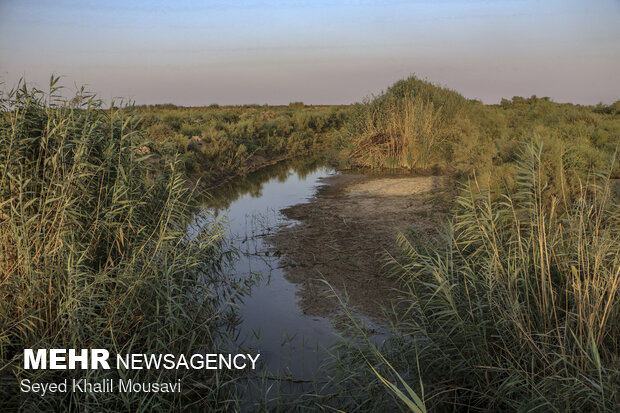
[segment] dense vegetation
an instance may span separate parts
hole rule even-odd
[[[209,350],[233,323],[232,303],[245,289],[220,271],[228,255],[223,247],[223,229],[209,218],[187,238],[186,233],[196,203],[178,170],[178,163],[171,158],[164,173],[150,174],[134,142],[139,138],[135,115],[130,110],[102,109],[101,102],[89,97],[67,101],[57,98],[56,79],[52,79],[52,91],[48,95],[24,85],[0,96],[0,398],[3,407],[46,411],[89,410],[132,411],[177,410],[181,401],[192,397],[193,383],[197,383],[201,399],[213,408],[231,399],[222,394],[226,377],[205,376],[193,377],[186,371],[141,370],[133,378],[145,381],[173,381],[183,377],[186,391],[167,398],[164,393],[98,393],[96,398],[86,393],[60,393],[55,397],[21,393],[15,389],[21,379],[57,382],[62,378],[84,378],[83,371],[23,370],[23,348],[105,348],[114,353],[183,353]],[[86,379],[93,381],[136,373],[101,369],[89,370]]]
[[[401,381],[403,377],[425,397],[427,405],[443,409],[570,411],[617,411],[620,404],[620,208],[613,181],[620,173],[615,157],[620,141],[620,103],[590,107],[554,103],[546,98],[517,98],[490,107],[463,98],[456,93],[413,78],[398,83],[373,100],[356,106],[352,122],[348,124],[348,141],[341,143],[346,162],[373,167],[438,168],[450,170],[463,177],[452,220],[448,223],[442,242],[432,244],[400,235],[403,256],[388,260],[402,286],[402,300],[395,306],[396,338],[384,350],[396,369],[370,349],[360,358],[349,347],[341,355],[340,367],[347,379],[338,384],[346,390],[353,379],[364,392],[354,400],[343,401],[352,409],[407,406],[416,411],[415,392]],[[391,376],[390,397],[380,391]],[[381,373],[368,372],[369,360]]]
[[[398,82],[377,97],[363,104],[356,104],[340,145],[343,149],[342,161],[351,165],[375,167],[398,167],[418,170],[423,169],[439,168],[465,175],[488,172],[506,177],[514,174],[517,160],[525,144],[539,139],[544,142],[544,157],[549,169],[548,179],[558,172],[559,164],[569,174],[583,177],[588,171],[606,169],[620,139],[620,101],[611,105],[585,106],[555,103],[548,98],[527,98],[515,97],[511,100],[502,100],[501,105],[484,105],[478,101],[466,99],[456,92],[413,77]],[[620,178],[620,166],[616,165],[612,175]]]
[[[401,351],[419,359],[418,372],[423,377],[427,395],[438,395],[434,401],[490,410],[614,411],[620,403],[620,298],[620,206],[612,198],[608,175],[593,176],[570,199],[555,197],[544,177],[543,144],[527,145],[518,161],[515,189],[495,197],[489,188],[477,186],[475,182],[458,196],[455,216],[446,234],[444,247],[424,251],[416,247],[402,236],[399,240],[406,256],[394,271],[406,287],[407,320],[398,329],[409,337],[417,337],[414,349],[402,347]]]
[[[347,107],[331,106],[305,106],[300,102],[278,107],[253,105],[221,107],[214,105],[208,107],[186,108],[169,105],[144,106],[139,108],[146,132],[142,151],[156,155],[151,161],[164,160],[179,153],[185,174],[193,179],[201,178],[208,187],[220,184],[224,180],[233,176],[242,175],[275,161],[322,151],[332,141],[334,132],[342,126],[348,114]]]
[[[505,410],[615,410],[620,405],[620,288],[620,210],[611,185],[620,172],[615,156],[620,140],[620,104],[589,106],[553,103],[549,98],[516,98],[489,106],[416,78],[400,81],[375,98],[351,107],[309,107],[297,102],[286,107],[255,106],[187,108],[165,105],[103,109],[102,103],[83,91],[70,101],[58,98],[55,78],[48,94],[22,86],[0,95],[0,400],[37,409],[177,410],[183,402],[199,400],[211,408],[236,408],[228,376],[185,377],[186,388],[199,390],[171,397],[111,393],[92,398],[75,392],[59,398],[21,397],[13,391],[16,378],[46,379],[47,371],[23,371],[20,358],[24,348],[110,348],[117,352],[152,353],[185,353],[213,348],[235,321],[234,301],[244,293],[246,286],[221,271],[230,254],[224,245],[223,228],[206,215],[198,228],[190,228],[197,206],[189,181],[201,180],[208,188],[272,162],[327,150],[341,166],[445,171],[460,179],[461,188],[442,239],[429,244],[398,238],[404,254],[388,261],[402,288],[402,300],[394,305],[395,337],[382,352],[356,352],[346,343],[328,387],[334,393],[320,402],[349,410],[414,408]],[[110,377],[111,372],[89,370],[90,380]],[[251,179],[235,183],[249,192],[257,189]],[[154,380],[161,372],[144,370],[140,380]]]

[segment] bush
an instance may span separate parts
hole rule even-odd
[[[476,101],[466,99],[458,93],[416,78],[412,77],[396,83],[385,92],[364,103],[353,106],[351,119],[346,123],[341,141],[337,142],[344,158],[353,166],[422,169],[439,166],[462,175],[489,173],[495,166],[504,169],[504,163],[514,164],[513,148],[532,142],[533,137],[554,140],[576,156],[569,161],[581,164],[574,170],[582,178],[592,169],[607,164],[620,142],[620,118],[606,106],[591,107],[555,103],[549,99],[533,96],[529,98],[515,97],[510,100],[503,99],[500,105],[483,105]],[[617,165],[611,176],[619,177],[620,169]]]

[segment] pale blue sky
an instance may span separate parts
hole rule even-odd
[[[22,76],[44,87],[51,73],[64,75],[64,85],[86,84],[106,100],[118,96],[133,98],[138,103],[172,103],[188,105],[259,103],[281,104],[301,100],[307,103],[353,103],[413,73],[490,104],[503,97],[539,95],[579,103],[611,102],[620,99],[620,0],[570,1],[453,0],[383,1],[237,1],[68,1],[0,0],[0,78],[10,87]]]

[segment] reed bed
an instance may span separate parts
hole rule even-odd
[[[399,261],[392,259],[393,273],[405,284],[404,296],[398,307],[399,331],[406,342],[415,341],[415,345],[395,347],[394,357],[401,361],[401,369],[423,377],[428,404],[452,410],[469,409],[493,411],[617,411],[620,406],[620,206],[611,193],[609,173],[593,174],[570,199],[558,197],[547,187],[542,160],[543,144],[535,143],[526,148],[519,159],[516,189],[508,193],[496,193],[472,180],[457,198],[457,210],[446,232],[445,247],[427,249],[417,248],[403,236],[398,237],[404,254]],[[412,364],[419,356],[419,364]]]
[[[394,168],[422,171],[432,169],[445,171],[467,177],[477,172],[479,177],[495,168],[494,174],[514,175],[515,161],[524,145],[536,138],[544,140],[547,149],[556,148],[557,156],[564,157],[555,163],[556,168],[562,162],[567,171],[578,174],[582,180],[589,170],[604,170],[620,140],[620,101],[610,105],[587,106],[557,103],[546,97],[539,97],[503,99],[500,105],[484,105],[480,101],[466,98],[454,91],[412,76],[396,83],[382,93],[354,106],[350,117],[334,142],[340,153],[340,164],[349,167]],[[620,165],[616,164],[611,176],[620,177]]]
[[[307,106],[300,102],[294,102],[287,106],[262,106],[256,105],[234,106],[182,107],[166,105],[142,106],[138,108],[146,131],[143,142],[144,147],[154,155],[153,160],[165,161],[170,156],[179,155],[185,174],[193,179],[200,178],[206,186],[214,186],[231,177],[243,175],[273,161],[317,154],[329,146],[335,132],[341,128],[349,113],[348,106]]]
[[[426,169],[442,161],[448,148],[448,144],[458,132],[458,117],[466,103],[465,99],[455,92],[412,77],[396,83],[384,93],[361,105],[356,106],[351,120],[347,125],[346,132],[351,142],[352,147],[346,156],[357,165],[367,167],[381,167],[419,169]]]
[[[214,349],[235,321],[235,303],[245,291],[243,284],[224,275],[222,269],[231,253],[224,246],[223,227],[213,220],[188,232],[196,206],[195,198],[178,171],[178,161],[170,160],[164,172],[151,173],[135,142],[140,139],[138,120],[131,108],[103,107],[102,102],[82,89],[72,100],[61,99],[57,78],[52,78],[47,94],[23,83],[0,96],[0,385],[2,405],[22,410],[129,411],[176,411],[183,404],[195,403],[213,410],[231,408],[236,402],[226,383],[234,379],[225,374],[143,370],[138,373],[109,370],[70,371],[23,370],[23,348],[107,348],[113,353],[164,353],[183,354]],[[43,397],[19,392],[19,379],[56,382],[66,378],[85,378],[92,381],[108,378],[132,377],[140,381],[183,381],[183,392],[166,396],[160,393],[71,393]]]
[[[113,353],[188,353],[218,350],[237,321],[236,304],[248,291],[250,281],[227,276],[224,269],[235,254],[224,241],[225,227],[203,212],[195,222],[198,204],[186,177],[201,178],[210,184],[274,158],[315,151],[332,143],[342,164],[354,166],[427,169],[439,166],[465,178],[442,242],[413,242],[399,235],[402,256],[388,259],[388,266],[403,288],[401,300],[389,307],[395,335],[379,351],[370,340],[344,340],[333,348],[333,364],[328,383],[316,383],[316,395],[295,401],[277,400],[267,405],[284,410],[337,408],[352,411],[404,410],[565,411],[617,411],[620,407],[620,207],[611,183],[620,173],[615,157],[620,131],[618,105],[589,107],[556,104],[545,98],[516,98],[491,107],[415,78],[400,81],[379,96],[353,107],[306,107],[298,102],[282,108],[245,107],[201,108],[105,106],[82,88],[72,100],[60,98],[58,79],[52,77],[48,93],[21,84],[0,96],[0,400],[8,407],[24,410],[173,411],[193,406],[210,411],[247,409],[238,394],[246,383],[227,373],[141,371],[131,377],[141,381],[183,381],[183,392],[167,396],[157,393],[62,394],[45,398],[17,393],[19,380],[55,381],[82,376],[82,372],[23,371],[23,348],[108,348]],[[129,376],[130,372],[92,370],[85,373],[90,381]],[[354,332],[366,337],[368,332],[351,317]]]

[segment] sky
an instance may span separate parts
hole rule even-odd
[[[497,103],[503,97],[538,95],[551,97],[554,101],[585,104],[610,103],[620,99],[620,0],[548,1],[483,0],[461,1],[452,0],[384,1],[361,0],[261,1],[126,1],[68,1],[0,0],[0,80],[8,90],[22,77],[44,89],[51,74],[61,75],[68,92],[83,84],[107,101],[120,96],[140,104],[171,103],[180,105],[237,104],[286,104],[295,100],[311,104],[346,104],[360,101],[413,74],[487,103]]]

